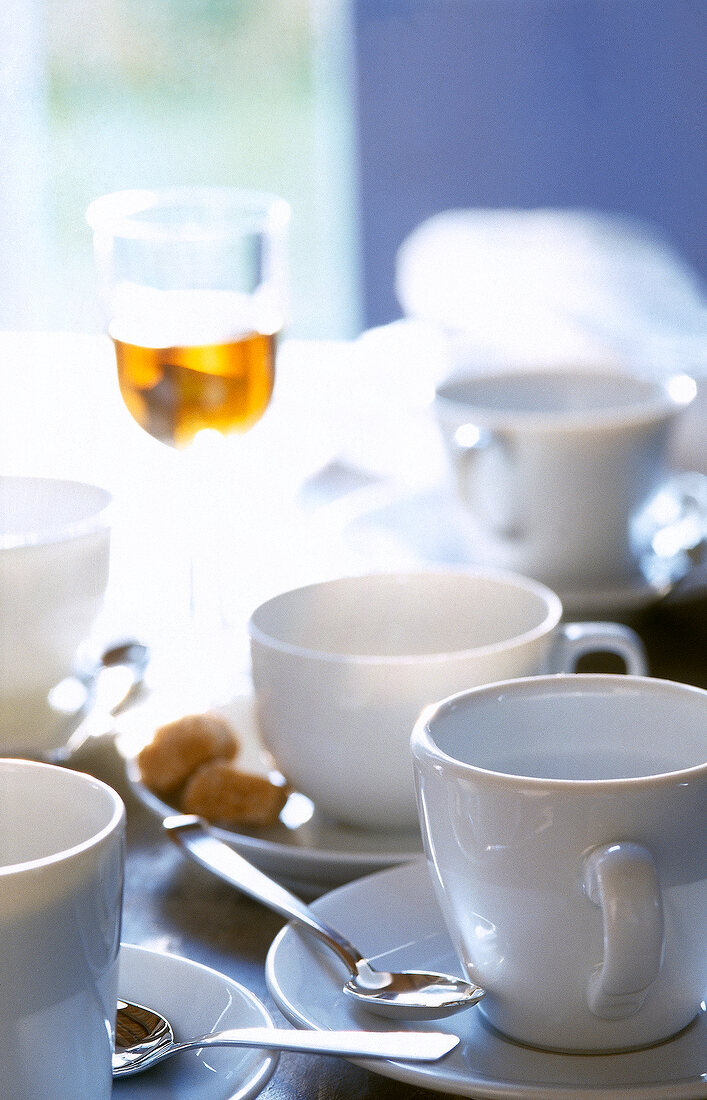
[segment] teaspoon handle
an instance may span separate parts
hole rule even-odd
[[[458,1036],[442,1032],[363,1032],[359,1030],[345,1031],[302,1031],[279,1028],[255,1027],[214,1033],[183,1043],[177,1043],[165,1050],[165,1056],[183,1050],[215,1046],[254,1046],[278,1050],[358,1057],[429,1061],[439,1059],[459,1044]]]
[[[316,916],[305,903],[251,864],[228,845],[211,834],[200,818],[190,815],[174,815],[163,820],[163,826],[169,836],[189,857],[214,874],[280,915],[303,924],[334,951],[354,975],[363,956],[344,936]]]

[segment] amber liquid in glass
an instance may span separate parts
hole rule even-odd
[[[164,443],[179,447],[187,445],[201,429],[215,429],[222,433],[247,431],[265,412],[273,391],[277,334],[249,331],[222,342],[183,346],[151,347],[129,342],[111,332],[116,353],[119,385],[124,402],[134,419],[150,434]]]

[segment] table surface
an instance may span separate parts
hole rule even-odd
[[[47,473],[86,477],[111,485],[122,508],[117,521],[111,589],[101,627],[105,634],[125,632],[144,636],[154,648],[157,672],[167,669],[174,654],[165,641],[179,617],[165,601],[178,599],[167,546],[155,545],[172,454],[141,434],[124,413],[114,384],[110,349],[101,338],[32,334],[0,334],[0,467],[4,472]],[[371,378],[352,357],[352,346],[300,345],[283,355],[280,396],[273,404],[272,417],[242,461],[249,476],[269,454],[268,472],[258,493],[249,493],[253,513],[246,530],[257,545],[245,570],[240,614],[268,592],[324,571],[349,568],[351,563],[323,538],[319,512],[329,498],[371,481],[438,471],[439,454],[414,393],[392,428],[383,415],[396,403],[387,396],[367,423],[363,410],[371,407],[365,389]],[[159,822],[135,797],[126,781],[122,760],[109,730],[80,749],[74,764],[112,783],[126,801],[128,824],[128,849],[123,927],[123,941],[184,955],[221,971],[253,990],[268,1006],[277,1022],[283,1022],[265,986],[264,957],[283,921],[188,861],[163,838]],[[707,687],[707,596],[703,593],[680,606],[660,605],[628,620],[646,643],[652,674]],[[273,1078],[261,1094],[267,1100],[299,1100],[303,1097],[409,1100],[435,1094],[392,1081],[340,1059],[283,1054]],[[415,432],[419,448],[413,460],[402,461],[399,452],[402,431]],[[350,382],[355,373],[362,390],[352,399]],[[171,546],[175,558],[183,557],[184,546]],[[319,386],[319,402],[311,397]]]

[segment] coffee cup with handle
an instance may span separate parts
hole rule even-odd
[[[646,657],[640,640],[633,630],[615,623],[563,623],[560,597],[543,584],[515,574],[489,569],[447,569],[373,573],[325,580],[276,595],[254,610],[249,625],[253,684],[260,732],[281,771],[296,788],[311,798],[321,814],[344,824],[371,829],[412,829],[417,818],[409,745],[410,729],[423,706],[447,694],[490,681],[545,671],[571,671],[585,652],[608,651],[619,655],[633,674],[646,672]]]
[[[640,677],[577,674],[516,679],[460,693],[428,707],[413,728],[412,744],[421,828],[436,894],[462,964],[470,979],[487,989],[479,1010],[487,1023],[513,1039],[539,1048],[575,1052],[613,1052],[640,1048],[666,1040],[693,1022],[707,993],[707,691],[683,684]]]
[[[686,516],[701,525],[702,537],[707,537],[707,481],[700,487],[698,474],[669,474],[667,467],[670,439],[679,417],[696,396],[695,382],[683,374],[656,381],[620,367],[525,368],[452,376],[438,386],[433,407],[454,475],[457,512],[472,560],[518,570],[564,591],[623,585],[635,580],[645,562],[650,571],[650,544],[665,522],[677,536]],[[651,507],[658,498],[665,520]]]

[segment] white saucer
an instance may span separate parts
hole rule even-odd
[[[385,484],[359,490],[331,507],[333,523],[346,547],[370,567],[387,568],[413,567],[428,564],[471,565],[477,563],[467,537],[460,527],[452,494],[442,486],[430,486],[416,490]],[[638,574],[603,586],[565,588],[551,584],[560,595],[566,615],[613,614],[635,612],[648,608],[669,592],[673,583],[683,579],[683,566],[675,576],[669,576],[663,569],[660,580],[653,582]]]
[[[214,827],[214,833],[267,873],[274,876],[298,893],[311,898],[336,886],[376,870],[411,860],[422,852],[419,830],[395,832],[356,829],[323,819],[309,800],[299,794],[291,796],[276,825],[268,828],[237,831]],[[179,811],[148,790],[141,782],[135,757],[141,745],[151,738],[157,721],[154,708],[136,708],[122,718],[116,744],[126,761],[127,776],[134,792],[143,804],[161,820]],[[263,769],[264,751],[260,743],[252,695],[245,693],[220,709],[231,721],[239,736],[243,766]]]
[[[696,1100],[707,1095],[707,1013],[703,1010],[694,1023],[677,1038],[645,1051],[613,1055],[565,1055],[541,1052],[512,1043],[483,1025],[482,1015],[473,1008],[432,1025],[459,1035],[463,1043],[440,1062],[426,1066],[389,1062],[369,1065],[372,1070],[413,1085],[482,1100],[643,1100]],[[383,968],[427,968],[455,973],[460,970],[434,897],[424,859],[350,883],[317,900],[312,906]],[[269,990],[285,1016],[300,1028],[364,1027],[382,1030],[403,1028],[399,1021],[387,1023],[355,1006],[341,991],[344,974],[336,958],[305,931],[288,924],[279,934],[267,955],[266,974]]]
[[[120,953],[119,972],[119,996],[162,1012],[173,1026],[176,1040],[180,1040],[226,1028],[274,1025],[271,1017],[255,995],[223,974],[185,958],[123,943]],[[213,1048],[207,1051],[188,1051],[174,1057],[144,1074],[115,1081],[113,1087],[114,1100],[249,1100],[259,1094],[276,1069],[278,1057],[271,1052],[241,1048]]]

